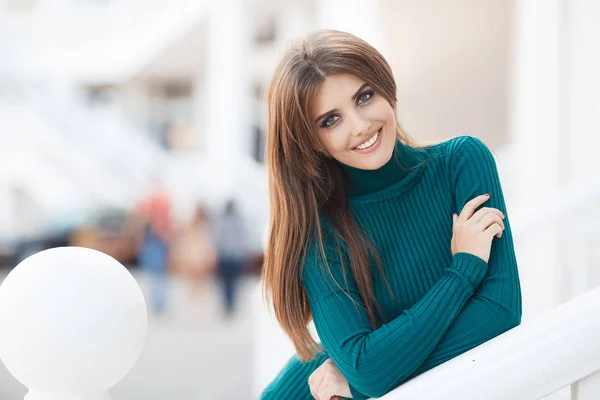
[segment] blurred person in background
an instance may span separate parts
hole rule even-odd
[[[271,216],[263,275],[265,294],[271,300],[278,320],[297,351],[263,393],[261,399],[315,399],[381,397],[406,381],[489,340],[518,325],[521,319],[521,292],[511,231],[493,154],[482,141],[466,135],[432,145],[419,145],[401,129],[396,116],[397,88],[390,67],[381,54],[369,44],[351,34],[335,31],[317,31],[288,50],[276,70],[269,91],[269,124],[267,146]],[[307,327],[312,318],[322,343],[316,343]]]
[[[203,204],[199,203],[196,208],[195,214],[190,224],[177,233],[174,237],[169,255],[169,269],[176,274],[183,276],[190,284],[190,298],[193,299],[204,293],[204,286],[208,279],[215,273],[217,261],[217,255],[211,234],[208,215]]]
[[[156,314],[162,314],[166,311],[167,301],[167,274],[169,247],[173,234],[172,205],[168,190],[156,179],[148,194],[136,205],[135,214],[143,226],[143,239],[139,248],[138,259],[141,268],[146,272],[149,279],[149,294],[152,311]]]
[[[215,221],[214,231],[217,254],[217,270],[223,296],[224,311],[226,316],[231,316],[234,311],[236,290],[239,278],[243,274],[248,258],[249,253],[247,233],[241,216],[234,200],[227,200],[223,214]]]

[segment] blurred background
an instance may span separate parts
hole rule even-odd
[[[225,0],[145,0],[0,0],[0,265],[0,281],[19,261],[43,249],[71,244],[104,251],[129,267],[146,295],[151,314],[147,345],[135,369],[111,391],[115,399],[254,399],[293,351],[274,350],[274,335],[254,313],[259,302],[259,281],[268,217],[268,192],[264,153],[266,122],[266,95],[271,75],[288,42],[320,27],[352,31],[378,48],[390,62],[398,83],[398,114],[404,128],[420,142],[439,141],[465,134],[481,138],[496,155],[511,220],[523,288],[525,321],[600,284],[600,156],[600,3],[596,0]],[[27,391],[0,366],[0,399],[21,399]],[[218,253],[229,261],[216,265]]]

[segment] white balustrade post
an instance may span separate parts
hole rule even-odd
[[[39,252],[24,260],[11,271],[0,287],[0,358],[10,373],[30,390],[24,400],[111,400],[108,389],[120,381],[134,365],[142,351],[147,329],[147,312],[143,295],[135,280],[125,267],[108,255],[94,250],[77,247],[62,247]]]
[[[571,400],[590,400],[597,399],[600,394],[600,371],[598,371],[585,378],[571,385]]]

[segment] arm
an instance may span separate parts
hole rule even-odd
[[[490,193],[491,197],[486,206],[499,209],[507,216],[504,221],[505,227],[502,237],[493,240],[488,267],[488,272],[479,288],[460,313],[435,349],[413,375],[418,375],[487,341],[518,325],[521,319],[521,292],[510,224],[494,158],[489,149],[478,139],[470,137],[461,137],[456,139],[449,167],[453,187],[455,187],[455,210],[461,210],[466,202],[479,193]]]
[[[443,276],[419,302],[396,318],[375,330],[371,326],[354,282],[348,278],[346,293],[332,281],[332,277],[344,288],[344,272],[332,240],[325,237],[326,253],[332,276],[321,265],[314,245],[309,252],[303,273],[304,286],[306,290],[312,315],[322,344],[337,367],[349,382],[353,395],[364,394],[371,397],[380,397],[410,376],[425,360],[434,349],[482,280],[487,270],[487,263],[474,255],[466,253],[455,254],[451,265]]]

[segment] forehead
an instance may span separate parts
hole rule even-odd
[[[314,111],[315,115],[318,115],[329,110],[340,107],[351,99],[358,89],[365,83],[362,79],[350,74],[336,74],[327,76],[317,92],[314,104]]]

